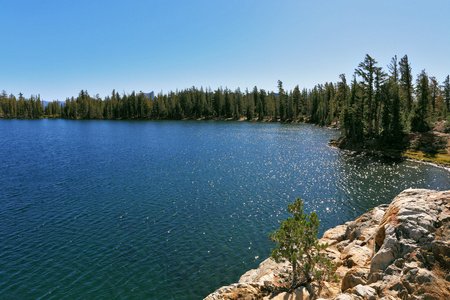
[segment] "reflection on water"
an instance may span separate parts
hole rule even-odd
[[[222,285],[236,282],[245,271],[258,265],[271,252],[268,234],[277,229],[279,220],[287,218],[286,206],[297,197],[304,199],[305,210],[318,212],[321,222],[321,231],[353,219],[377,205],[390,202],[404,188],[450,189],[450,176],[446,170],[410,162],[385,162],[375,158],[348,155],[325,145],[329,140],[337,138],[340,132],[307,125],[295,125],[222,122],[126,122],[47,120],[34,121],[0,120],[0,166],[0,226],[2,234],[0,241],[0,293],[8,298],[108,298],[195,299],[202,298]]]

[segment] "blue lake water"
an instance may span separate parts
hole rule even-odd
[[[411,187],[443,190],[450,189],[450,173],[446,170],[411,162],[395,163],[348,155],[326,146],[327,142],[338,137],[340,132],[309,125],[289,125],[274,123],[221,122],[142,122],[112,121],[23,120],[0,120],[0,299],[201,299],[221,286],[236,282],[245,271],[255,267],[270,254],[271,243],[267,235],[277,229],[279,220],[287,218],[286,206],[297,197],[303,198],[306,212],[317,211],[321,221],[321,231],[353,219],[375,206],[389,202],[403,189]]]

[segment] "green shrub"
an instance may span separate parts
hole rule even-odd
[[[303,212],[303,206],[301,198],[297,198],[294,203],[288,205],[288,212],[292,213],[292,217],[289,217],[286,221],[281,221],[280,228],[273,233],[269,235],[270,240],[276,243],[276,249],[272,249],[271,257],[277,262],[289,261],[292,266],[292,273],[289,274],[290,288],[293,289],[301,285],[305,285],[313,281],[331,280],[336,278],[334,273],[336,266],[330,259],[326,257],[322,250],[327,248],[328,244],[320,244],[317,236],[319,228],[319,222],[317,214],[313,211],[309,216]]]
[[[450,116],[448,116],[445,121],[444,128],[444,132],[446,133],[450,133]]]

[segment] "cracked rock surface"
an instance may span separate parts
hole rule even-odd
[[[299,288],[290,293],[285,292],[277,294],[270,293],[279,283],[280,277],[291,269],[288,263],[277,263],[269,258],[262,262],[257,269],[251,270],[242,275],[238,283],[220,288],[205,298],[209,300],[216,299],[381,299],[450,299],[450,191],[437,191],[422,189],[408,189],[399,194],[389,205],[381,205],[355,220],[328,230],[324,234],[320,242],[328,243],[329,247],[325,250],[329,258],[335,261],[340,266],[335,270],[340,282],[312,283],[308,286]]]

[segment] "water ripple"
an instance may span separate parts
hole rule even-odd
[[[321,222],[321,231],[355,218],[373,206],[388,202],[403,189],[410,187],[450,189],[450,178],[447,171],[410,162],[397,163],[346,155],[325,145],[329,140],[337,137],[338,132],[307,125],[296,125],[218,122],[114,122],[51,120],[32,121],[0,120],[1,154],[0,193],[0,293],[4,299],[28,298],[45,299],[125,298],[138,299],[200,299],[222,285],[237,281],[246,270],[256,267],[270,252],[271,244],[266,236],[280,225],[278,221],[287,217],[286,205],[298,197],[304,199],[306,212],[317,211]]]

